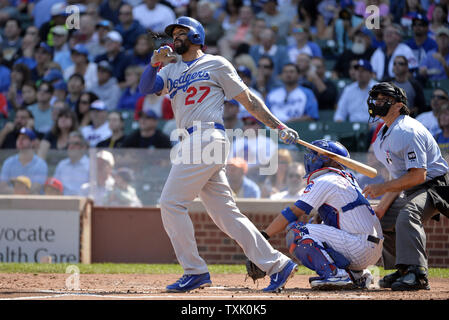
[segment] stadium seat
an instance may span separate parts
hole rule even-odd
[[[322,122],[302,121],[299,121],[295,122],[287,122],[287,125],[298,132],[301,139],[307,142],[310,142],[315,140],[324,138],[323,124]]]
[[[449,79],[445,79],[445,80],[428,81],[429,87],[434,89],[437,88],[442,88],[446,90],[446,91],[449,90]]]
[[[319,120],[320,122],[325,121],[333,121],[333,117],[334,117],[335,110],[319,110]]]
[[[134,120],[134,113],[133,111],[123,110],[125,111],[121,111],[122,116],[124,120],[124,134],[127,135],[131,132],[138,127],[138,125],[137,121]]]
[[[328,121],[323,123],[323,131],[326,135],[330,136],[339,141],[347,147],[349,151],[367,151],[369,146],[370,132],[369,124],[362,122],[340,122]]]
[[[424,88],[423,91],[426,103],[426,105],[430,105],[430,102],[432,94],[434,90],[435,89]]]

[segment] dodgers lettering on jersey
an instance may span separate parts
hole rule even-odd
[[[170,96],[176,123],[178,128],[187,128],[193,125],[193,121],[212,122],[223,123],[223,106],[225,98],[230,100],[248,88],[243,82],[230,62],[223,57],[205,54],[189,65],[182,61],[170,64],[161,69],[158,75],[162,78]]]
[[[324,223],[326,224],[353,234],[368,234],[381,237],[382,233],[380,223],[378,219],[366,205],[360,205],[348,210],[343,210],[348,204],[352,203],[359,197],[358,188],[360,193],[360,188],[355,180],[351,181],[339,174],[337,170],[331,171],[327,168],[315,171],[306,188],[307,192],[303,193],[297,202],[298,207],[309,213],[312,208],[316,208]]]

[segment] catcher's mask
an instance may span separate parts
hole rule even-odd
[[[304,155],[304,162],[306,174],[304,178],[306,178],[313,172],[324,167],[331,159],[324,155],[320,154],[313,150],[307,149]],[[349,151],[340,143],[335,141],[320,139],[321,140],[316,140],[311,143],[312,144],[326,150],[345,157],[350,157]],[[345,168],[342,164],[341,167]]]
[[[376,116],[383,117],[387,115],[391,106],[397,102],[401,102],[406,108],[407,104],[407,98],[404,90],[391,83],[387,82],[383,82],[373,86],[369,92],[369,96],[367,101],[370,118],[375,118]],[[379,93],[384,96],[393,98],[394,102],[390,101],[389,99],[379,100],[378,97]]]

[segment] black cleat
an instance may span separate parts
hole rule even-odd
[[[379,286],[382,288],[391,288],[392,284],[398,280],[399,278],[403,276],[402,272],[399,270],[396,271],[396,272],[389,274],[385,276],[381,279],[379,281]]]
[[[405,274],[394,282],[391,286],[393,291],[405,291],[426,290],[430,290],[430,286],[428,282],[427,273],[425,268],[416,266],[409,266]]]

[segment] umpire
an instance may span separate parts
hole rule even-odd
[[[381,222],[383,233],[385,238],[383,246],[383,261],[385,269],[398,269],[394,273],[387,275],[379,281],[380,287],[389,288],[395,291],[430,289],[427,276],[428,264],[426,252],[426,238],[423,223],[432,217],[439,218],[438,211],[449,216],[449,206],[446,201],[449,184],[448,164],[444,159],[435,140],[427,129],[418,121],[409,116],[410,112],[407,106],[407,99],[404,90],[389,82],[382,82],[372,87],[369,93],[368,102],[370,117],[375,119],[378,117],[383,120],[384,124],[378,133],[373,146],[376,157],[388,170],[393,179],[382,184],[373,184],[365,186],[363,193],[367,196],[374,198],[383,195],[379,203],[374,209]]]

